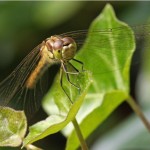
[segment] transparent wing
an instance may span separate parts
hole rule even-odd
[[[17,110],[24,110],[27,116],[28,115],[29,116],[30,115],[37,111],[40,106],[40,101],[41,103],[42,98],[46,91],[46,87],[43,86],[41,82],[40,80],[34,88],[35,89],[29,89],[25,87],[26,80],[27,80],[31,72],[33,71],[37,64],[40,58],[40,49],[42,45],[43,44],[40,44],[29,53],[22,61],[12,73],[5,79],[0,83],[0,105],[3,106],[7,106],[13,108]]]
[[[144,25],[134,26],[130,26],[133,31],[134,32],[126,32],[126,25],[124,28],[123,26],[119,27],[103,29],[99,29],[92,31],[88,32],[87,30],[83,30],[68,32],[61,35],[65,36],[69,36],[73,38],[76,41],[79,48],[79,50],[83,45],[85,42],[87,46],[88,47],[85,55],[83,56],[93,56],[94,59],[98,59],[98,61],[101,61],[100,58],[102,58],[102,63],[103,62],[105,58],[110,61],[111,68],[100,68],[99,72],[97,73],[107,73],[111,71],[117,70],[122,68],[124,66],[116,66],[113,64],[113,60],[111,61],[111,58],[113,58],[113,54],[109,46],[111,44],[116,48],[118,47],[116,54],[120,61],[124,59],[127,54],[128,49],[129,45],[128,39],[130,35],[133,35],[135,38],[137,45],[138,49],[139,47],[141,51],[143,49],[148,45],[144,45],[144,41],[149,40],[150,38],[150,24],[142,24]],[[90,42],[86,39],[87,35],[95,36],[94,40],[91,43],[91,39]],[[132,65],[138,64],[140,61],[139,57],[138,57],[136,58],[135,58],[133,63]],[[97,47],[98,52],[93,50],[89,48],[92,47]],[[123,45],[121,45],[120,40],[121,39],[127,43]],[[101,55],[99,58],[98,55]],[[95,71],[96,70],[92,71],[94,73]]]
[[[88,30],[81,30],[73,31],[61,34],[63,36],[68,36],[73,38],[76,42],[79,48],[85,43],[83,42],[89,42],[85,40],[87,36],[88,35],[92,35],[96,36],[97,35],[101,36],[100,38],[96,40],[92,43],[89,44],[97,46],[97,43],[101,43],[101,49],[105,48],[109,41],[105,36],[111,36],[111,38],[116,39],[116,42],[120,36],[120,35],[124,34],[124,28],[126,28],[126,25],[125,27],[121,26],[121,27],[110,28],[104,29],[99,29],[92,31],[88,32]],[[134,26],[129,26],[133,31],[133,33],[126,33],[124,37],[123,36],[123,40],[128,40],[128,36],[132,34],[135,38],[137,42],[138,43],[143,40],[146,40],[150,38],[150,24],[142,24],[144,25]],[[100,53],[109,54],[109,52],[105,50],[104,52],[102,49]],[[121,51],[125,50],[123,49],[119,50]]]
[[[118,36],[118,34],[122,34],[122,33],[118,31],[122,31],[127,27],[120,26],[122,27],[108,28],[99,29],[92,31],[88,32],[88,30],[80,30],[68,32],[61,34],[63,36],[67,36],[71,37],[77,41],[77,43],[82,45],[85,42],[83,42],[85,39],[87,35],[87,34],[96,35],[94,34],[105,35],[112,35],[112,36],[117,38]],[[134,34],[136,39],[139,40],[137,39],[142,39],[150,37],[150,24],[142,24],[144,25],[128,26],[133,30],[133,34]],[[103,37],[101,40],[102,45],[104,45],[109,41],[106,41]],[[125,37],[124,37],[125,39],[127,38]]]

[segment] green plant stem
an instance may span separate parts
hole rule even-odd
[[[133,98],[131,97],[128,99],[127,100],[128,103],[134,111],[141,119],[144,124],[149,131],[150,133],[150,124],[148,120],[146,118],[140,109],[140,108]]]
[[[75,118],[72,122],[74,127],[79,140],[81,145],[82,150],[88,150],[87,144],[86,143],[81,132],[79,125],[76,119]]]

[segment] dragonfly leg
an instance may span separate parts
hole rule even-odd
[[[80,87],[79,87],[70,81],[70,76],[69,78],[70,73],[68,73],[67,69],[64,64],[64,69],[66,70],[64,70],[66,74],[67,80],[68,82],[76,88],[77,88],[79,92],[80,94]],[[71,64],[72,67],[77,71],[78,71],[71,63],[68,64]],[[80,72],[76,72],[78,73]]]
[[[66,74],[79,74],[79,71],[75,72],[68,72],[66,68],[64,63],[62,61],[61,66]],[[78,70],[74,68],[76,67],[72,67],[76,70]],[[69,64],[71,64],[70,62]],[[67,61],[67,63],[68,63],[68,62]],[[72,64],[72,66],[73,66],[73,65]]]
[[[79,72],[79,70],[69,62],[68,63],[78,74]]]
[[[72,60],[77,62],[81,64],[82,68],[82,71],[84,71],[84,63],[83,62],[73,58]]]
[[[60,84],[62,89],[72,104],[73,104],[73,102],[65,90],[63,86],[63,71],[61,67],[60,69]]]

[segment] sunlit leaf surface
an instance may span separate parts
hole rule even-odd
[[[28,136],[25,138],[24,145],[28,144],[43,138],[46,136],[57,132],[64,128],[67,124],[73,120],[77,113],[83,101],[89,86],[91,82],[91,76],[89,72],[86,71],[81,73],[75,77],[73,77],[75,83],[80,86],[81,90],[80,92],[73,86],[67,81],[64,81],[64,86],[67,88],[72,101],[74,101],[72,104],[65,94],[60,85],[60,81],[59,76],[57,76],[51,89],[49,94],[47,95],[45,99],[44,106],[46,110],[49,114],[51,114],[48,118],[30,127]]]
[[[129,71],[131,58],[135,48],[133,32],[125,23],[121,22],[116,18],[112,8],[110,5],[107,5],[101,14],[95,19],[90,28],[90,31],[103,29],[112,28],[112,32],[108,33],[103,32],[98,35],[88,36],[88,41],[81,50],[76,58],[84,62],[86,69],[93,72],[93,82],[81,108],[76,118],[81,122],[80,127],[83,134],[86,139],[105,119],[106,119],[108,115],[128,97],[129,93]],[[74,130],[70,136],[69,135],[66,150],[75,150],[79,145],[79,141],[77,138],[75,131]],[[64,134],[67,135],[69,134],[68,130],[72,131],[69,127],[65,129]],[[121,30],[117,29],[118,26],[125,29]],[[107,42],[104,46],[104,41],[109,41]],[[96,46],[94,46],[93,42],[96,42]],[[89,54],[87,51],[90,51],[90,56]]]
[[[14,147],[18,146],[22,144],[23,137],[25,136],[27,127],[27,124],[25,115],[23,111],[16,111],[10,108],[4,107],[6,108],[1,108],[0,113],[0,146],[9,146]]]

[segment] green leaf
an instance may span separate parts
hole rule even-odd
[[[37,123],[29,128],[29,133],[27,137],[25,138],[24,142],[24,146],[31,143],[43,138],[49,135],[57,132],[61,130],[70,122],[74,119],[83,101],[89,86],[91,83],[91,77],[90,72],[87,71],[80,73],[77,75],[70,75],[70,80],[71,78],[72,82],[79,86],[81,90],[79,94],[79,90],[72,85],[64,78],[64,80],[63,85],[66,90],[66,92],[70,95],[71,99],[75,103],[71,103],[67,96],[65,94],[60,85],[60,80],[59,76],[57,76],[52,87],[50,91],[45,98],[44,105],[43,103],[45,110],[51,115],[46,119]]]
[[[6,107],[1,107],[0,110],[1,111],[0,116],[0,146],[7,146],[16,147],[22,144],[22,140],[25,135],[27,127],[27,124],[26,117],[23,111],[16,111],[10,108]]]
[[[117,19],[115,15],[112,7],[108,4],[104,9],[102,13],[94,20],[90,28],[88,37],[86,40],[85,44],[77,56],[77,59],[83,61],[86,69],[92,71],[93,75],[93,82],[81,108],[77,115],[77,119],[80,123],[80,127],[82,132],[85,139],[110,115],[112,111],[121,104],[124,100],[128,98],[129,94],[129,71],[131,59],[133,53],[135,48],[135,45],[133,33],[129,26],[122,22]],[[79,141],[74,131],[70,134],[71,131],[70,126],[65,129],[63,133],[67,136],[69,135],[66,150],[73,150],[77,149],[79,145]],[[69,130],[70,132],[64,132]],[[95,31],[100,31],[96,33]]]

